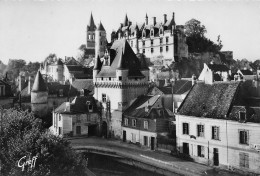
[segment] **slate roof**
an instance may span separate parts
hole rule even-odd
[[[97,30],[101,31],[105,31],[105,30],[101,22],[100,23],[97,29]]]
[[[96,28],[92,14],[91,12],[90,20],[89,21],[89,25],[87,25],[87,30],[90,31],[95,31],[96,29]]]
[[[42,92],[47,91],[47,88],[43,78],[40,72],[41,71],[38,71],[34,81],[33,87],[32,88],[32,92]]]
[[[132,104],[132,105],[125,110],[124,115],[127,116],[138,118],[153,118],[149,116],[151,113],[155,113],[157,115],[154,117],[163,118],[173,116],[173,113],[169,110],[165,108],[161,107],[154,107],[154,104],[158,101],[160,101],[160,95],[151,96],[147,95],[141,95],[143,96],[139,96]],[[149,109],[146,113],[145,109],[148,105]],[[160,112],[163,111],[163,113]]]
[[[70,71],[78,72],[83,71],[83,66],[77,65],[66,65],[69,71],[72,72]]]
[[[125,69],[123,70],[128,70],[128,77],[144,77],[140,70],[141,68],[141,64],[139,60],[136,56],[129,44],[125,39],[120,39],[122,40],[116,40],[113,44],[110,49],[110,59],[112,62],[110,66],[104,66],[104,63],[100,71],[97,75],[97,77],[116,77],[116,70]]]
[[[78,60],[77,62],[75,58],[71,57],[66,57],[69,58],[65,61],[65,65],[74,65],[81,66],[83,65],[78,62]]]
[[[82,80],[77,80],[73,81],[72,86],[78,90],[86,89],[90,91],[93,91],[94,89],[93,79],[86,79]]]
[[[253,75],[253,72],[249,70],[239,70],[241,71],[243,75]]]
[[[93,106],[93,113],[97,113],[98,112],[98,108],[95,100],[94,97],[75,97],[75,98],[70,104],[70,110],[67,108],[66,103],[66,102],[63,103],[58,107],[54,110],[54,112],[63,114],[78,114],[89,113],[88,107],[88,103],[87,102],[89,102],[89,104]]]
[[[223,72],[224,71],[229,71],[229,69],[226,65],[218,64],[209,64],[208,67],[215,72],[219,71]]]
[[[212,85],[203,83],[199,83],[195,84],[182,103],[178,110],[179,114],[183,115],[199,117],[203,117],[221,119],[226,118],[230,110],[231,106],[232,103],[240,84],[240,82],[219,82],[217,83],[213,83]]]
[[[102,63],[100,59],[99,54],[95,60],[95,64],[93,70],[100,70],[102,66]]]
[[[192,85],[192,81],[186,80],[176,80],[173,86],[173,90],[172,87],[172,86],[159,87],[157,88],[165,94],[183,94],[191,89]]]

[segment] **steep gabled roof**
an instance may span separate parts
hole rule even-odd
[[[32,89],[32,92],[43,92],[47,91],[47,87],[41,74],[40,71],[38,71],[36,76],[34,82]]]
[[[229,112],[237,92],[239,88],[240,82],[217,82],[219,83],[207,84],[203,83],[199,83],[195,84],[187,96],[182,103],[179,109],[178,110],[179,114],[188,116],[203,117],[210,118],[223,119],[227,116]]]
[[[186,80],[176,80],[173,86],[157,87],[157,89],[159,89],[162,93],[167,95],[168,94],[183,94],[189,91],[192,87],[192,81]]]
[[[116,70],[120,69],[124,69],[128,70],[128,77],[144,77],[140,70],[141,68],[141,64],[139,60],[133,51],[129,44],[125,39],[120,39],[122,40],[116,40],[113,44],[110,49],[110,62],[111,60],[110,66],[107,66],[103,65],[100,72],[98,73],[97,77],[116,77]]]
[[[253,75],[253,72],[249,70],[240,70],[243,75]]]
[[[105,31],[105,30],[101,22],[100,23],[97,29],[99,31]]]
[[[95,60],[95,64],[93,70],[100,70],[102,66],[102,63],[100,59],[99,54]]]
[[[229,71],[229,69],[226,65],[220,64],[209,64],[208,67],[215,72],[220,71]]]

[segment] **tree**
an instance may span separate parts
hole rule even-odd
[[[52,63],[56,61],[57,61],[57,57],[56,54],[52,53],[51,53],[45,58],[44,63],[46,62],[51,63]]]
[[[41,120],[34,117],[32,113],[25,111],[10,109],[8,110],[4,110],[1,125],[1,134],[0,138],[1,148],[0,153],[1,171],[1,175],[19,175],[23,176],[42,175],[63,176],[76,175],[85,175],[86,166],[86,162],[84,158],[73,150],[72,149],[68,141],[59,137],[52,135],[45,129],[41,126]],[[34,158],[35,164],[34,168],[24,162],[30,158]],[[18,162],[19,164],[22,167],[18,167]],[[22,170],[24,165],[24,172]]]
[[[187,37],[195,36],[200,37],[204,37],[204,34],[207,32],[205,26],[200,24],[202,23],[201,22],[195,19],[193,19],[189,20],[189,21],[185,23],[185,33]]]

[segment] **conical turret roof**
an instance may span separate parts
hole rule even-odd
[[[124,22],[124,26],[128,26],[128,19],[127,14],[126,14]]]
[[[95,64],[93,70],[101,70],[102,64],[101,60],[100,59],[99,54],[95,60]]]
[[[97,30],[101,31],[105,31],[105,30],[101,22],[100,23],[97,29]]]
[[[92,14],[92,11],[91,13],[90,20],[89,21],[89,25],[87,26],[89,31],[95,31],[96,28]]]
[[[47,87],[41,74],[40,71],[38,71],[36,76],[35,79],[32,89],[33,92],[43,92],[47,91]]]

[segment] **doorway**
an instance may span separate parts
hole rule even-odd
[[[81,135],[81,126],[76,126],[76,135]]]
[[[151,150],[154,150],[155,143],[154,145],[155,141],[155,137],[151,137]]]
[[[189,143],[183,143],[183,154],[189,155]]]
[[[213,151],[214,149],[213,154],[214,165],[217,166],[219,165],[219,155],[218,148],[214,148]]]
[[[123,142],[126,142],[126,132],[127,131],[123,130]]]

